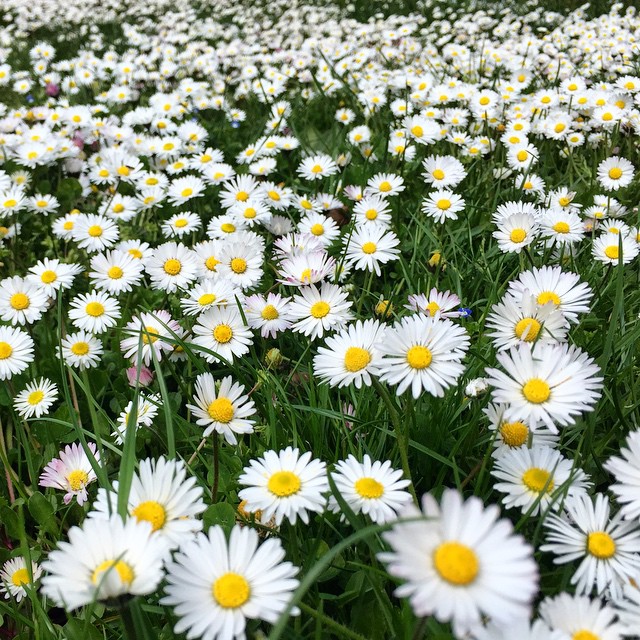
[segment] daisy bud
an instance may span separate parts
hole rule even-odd
[[[137,379],[140,387],[146,387],[153,381],[154,375],[151,369],[143,365],[140,369],[139,374],[136,366],[132,366],[126,370],[127,379],[130,386],[135,387]]]

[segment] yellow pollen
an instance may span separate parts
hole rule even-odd
[[[107,272],[107,276],[112,279],[117,279],[115,280],[122,278],[123,274],[123,270],[120,267],[116,266],[111,266]]]
[[[561,221],[553,225],[552,229],[558,233],[564,234],[569,233],[570,229],[570,227],[568,223]]]
[[[354,373],[362,370],[371,362],[371,354],[365,349],[358,347],[349,347],[345,353],[344,360],[344,367],[350,372]]]
[[[138,249],[134,248],[129,248],[128,253],[137,259],[141,259],[143,256],[142,252]]]
[[[269,479],[267,486],[268,490],[273,494],[279,497],[286,497],[298,493],[301,487],[301,483],[300,479],[295,473],[288,471],[277,471]]]
[[[572,635],[571,640],[600,640],[600,636],[597,635],[585,629],[583,629],[576,632]]]
[[[206,268],[210,271],[215,271],[217,265],[220,261],[215,258],[211,255],[210,257],[206,259],[205,264]]]
[[[521,139],[517,136],[512,136],[509,138],[509,142],[512,144],[517,144],[520,140]]]
[[[602,119],[605,121],[611,121],[613,118],[612,114],[609,112],[607,112],[602,115]]]
[[[615,555],[616,549],[616,544],[610,535],[602,531],[588,533],[587,540],[587,551],[593,556],[599,559],[609,559]]]
[[[515,228],[517,229],[512,230],[510,234],[510,240],[514,243],[522,243],[526,238],[527,234],[525,230],[520,228]]]
[[[92,575],[92,584],[99,584],[103,577],[103,574],[113,568],[117,573],[122,583],[123,583],[130,587],[134,579],[134,572],[130,565],[121,560],[117,561],[113,560],[107,560],[98,565]]]
[[[240,607],[246,603],[249,599],[251,594],[251,589],[246,579],[242,576],[235,573],[229,572],[216,579],[212,587],[212,593],[213,597],[220,607],[224,609],[235,609]]]
[[[146,326],[142,335],[142,340],[144,344],[154,343],[159,337],[159,335],[153,335],[155,334],[159,334],[159,330],[152,326]]]
[[[63,228],[65,231],[69,231],[73,229],[74,227],[74,222],[72,221],[67,221],[63,224]]]
[[[480,105],[485,106],[489,104],[490,103],[490,99],[488,97],[484,96],[479,99],[479,101]]]
[[[384,488],[382,484],[373,478],[369,477],[364,477],[356,480],[354,487],[359,496],[366,499],[377,499],[381,498],[384,492]]]
[[[181,197],[182,197],[186,198],[191,196],[193,193],[193,189],[189,188],[184,188],[181,193]]]
[[[611,246],[606,247],[604,252],[607,257],[613,260],[618,260],[619,258],[619,247],[614,245],[609,245]]]
[[[241,191],[236,194],[236,200],[245,202],[244,201],[248,200],[249,196],[249,195],[246,191]]]
[[[219,343],[224,344],[230,342],[233,337],[233,332],[232,328],[228,325],[224,324],[219,324],[214,328],[213,332],[213,336],[215,340]]]
[[[547,304],[548,302],[552,302],[556,305],[560,305],[561,301],[559,297],[556,293],[549,291],[543,291],[538,295],[537,299],[537,303],[541,305]]]
[[[476,578],[479,572],[480,568],[476,553],[469,547],[463,544],[456,542],[444,542],[437,547],[433,554],[433,559],[434,567],[441,578],[450,584],[456,586],[465,586],[471,584]]]
[[[94,301],[87,304],[85,310],[88,315],[94,317],[99,317],[103,315],[105,311],[104,306],[99,302]]]
[[[435,169],[432,173],[432,177],[437,180],[443,180],[445,177],[445,172],[440,169]]]
[[[437,201],[436,205],[438,209],[443,210],[448,210],[451,206],[451,201],[447,199],[441,199]]]
[[[560,133],[566,129],[566,125],[563,123],[559,123],[555,125],[554,130],[556,133]]]
[[[374,220],[378,217],[378,213],[377,210],[372,208],[366,211],[365,216],[370,221]]]
[[[182,269],[181,262],[177,259],[171,258],[166,261],[163,266],[165,272],[169,275],[174,276],[180,273]]]
[[[546,96],[542,97],[541,101],[543,104],[547,104],[551,102],[551,98],[549,96]]]
[[[559,202],[560,206],[565,207],[566,207],[570,204],[571,200],[569,198],[565,197],[561,197],[558,202]]]
[[[88,475],[86,471],[79,469],[75,469],[67,476],[67,480],[72,491],[79,491],[83,489],[87,484],[89,479]]]
[[[231,223],[228,222],[224,223],[220,226],[221,231],[225,233],[232,233],[236,231],[236,226]]]
[[[536,318],[527,317],[518,322],[515,327],[515,333],[518,338],[528,342],[532,342],[536,340],[542,327],[541,323]]]
[[[308,200],[305,199],[300,201],[300,205],[305,209],[308,210],[312,209],[313,206],[312,203]]]
[[[567,88],[571,91],[575,91],[579,88],[578,87],[575,83],[570,83]]]
[[[377,248],[376,244],[372,242],[367,242],[362,245],[362,251],[366,254],[370,255],[376,252]]]
[[[410,367],[420,370],[429,367],[432,361],[432,353],[427,347],[420,345],[416,345],[409,349],[406,355],[406,360]]]
[[[235,411],[233,404],[228,398],[220,397],[210,403],[207,408],[207,412],[211,419],[217,422],[227,424],[233,419]]]
[[[136,506],[132,511],[131,514],[137,518],[138,522],[143,521],[149,522],[152,526],[152,530],[155,531],[162,529],[166,521],[166,512],[163,506],[159,503],[155,501],[145,501]]]
[[[13,354],[13,350],[12,346],[8,343],[0,340],[0,360],[4,360],[9,358]]]
[[[98,173],[99,177],[105,178],[109,176],[109,171],[106,169],[101,169]]]
[[[89,347],[88,342],[80,341],[75,343],[71,347],[71,351],[74,355],[81,356],[87,355],[89,351]]]
[[[423,128],[418,125],[416,125],[411,128],[411,133],[418,138],[423,136],[424,132]]]
[[[81,121],[81,117],[79,115],[75,115],[72,117],[72,121],[76,123],[82,122]]]
[[[174,226],[178,228],[183,228],[187,226],[188,224],[188,220],[184,218],[180,218],[176,220],[175,219]]]
[[[231,269],[234,273],[239,274],[245,273],[247,269],[247,261],[242,258],[232,258],[230,265]]]
[[[103,233],[103,229],[98,225],[91,225],[93,226],[89,227],[88,232],[89,236],[94,237],[100,237]]]
[[[122,166],[117,169],[117,173],[122,176],[125,177],[129,176],[130,172],[130,169],[126,166]]]
[[[30,302],[29,298],[26,294],[22,293],[14,293],[10,298],[10,305],[13,309],[18,310],[24,310],[30,306]]]
[[[269,197],[271,199],[275,201],[279,201],[281,198],[280,194],[277,192],[273,190],[269,190],[267,194]]]
[[[19,587],[29,583],[29,576],[26,568],[23,567],[15,571],[11,577],[11,581],[14,586]]]
[[[522,477],[522,481],[527,488],[532,492],[541,493],[543,490],[547,493],[553,492],[554,482],[552,476],[547,470],[535,467],[532,467],[525,472]]]
[[[35,406],[43,400],[45,393],[41,390],[37,390],[30,393],[27,399],[28,404]]]
[[[616,180],[620,179],[622,175],[622,170],[618,167],[614,167],[609,170],[608,174],[611,179]]]
[[[157,178],[153,177],[148,177],[146,180],[146,184],[154,186],[155,185],[159,183],[159,181]]]
[[[551,390],[547,382],[539,378],[531,378],[522,386],[522,393],[527,401],[534,404],[540,404],[546,402],[549,398],[551,394]]]
[[[257,214],[256,210],[252,207],[247,207],[249,208],[245,209],[244,214],[243,214],[246,219],[251,219],[255,218]]]
[[[425,310],[426,308],[426,310],[430,316],[435,316],[436,313],[440,310],[440,306],[437,302],[433,301],[427,304]]]
[[[310,313],[314,318],[319,319],[323,318],[329,314],[330,310],[330,305],[323,301],[318,301],[313,304],[310,309]]]
[[[37,206],[41,208],[43,208],[47,206],[48,202],[45,200],[38,200],[36,203]]]
[[[314,236],[319,236],[323,235],[325,230],[323,225],[319,223],[315,223],[310,229],[310,231]]]
[[[198,304],[201,306],[206,306],[212,304],[216,299],[216,295],[214,294],[208,293],[201,295],[198,299]]]
[[[261,317],[265,320],[274,320],[279,318],[279,313],[274,305],[268,304],[263,309],[261,313]]]
[[[125,209],[124,205],[120,204],[122,203],[118,203],[114,205],[113,210],[116,213],[122,213]]]
[[[379,186],[379,190],[386,193],[387,192],[391,191],[392,187],[392,185],[387,181],[383,181]]]
[[[511,423],[503,423],[499,429],[504,443],[510,447],[519,447],[526,443],[529,433],[528,427],[523,422],[515,422]]]
[[[516,157],[519,162],[523,162],[527,160],[528,156],[529,155],[527,151],[523,150],[522,150],[517,153]]]

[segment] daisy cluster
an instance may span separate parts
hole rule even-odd
[[[419,637],[427,631],[461,639],[588,640],[636,637],[640,622],[640,441],[637,389],[639,222],[640,16],[618,3],[602,16],[545,11],[542,2],[466,13],[430,0],[412,14],[353,18],[334,4],[216,2],[51,0],[36,11],[26,0],[5,0],[0,9],[0,405],[6,408],[0,450],[6,477],[0,504],[5,530],[0,587],[21,630],[25,598],[46,617],[53,607],[84,611],[105,637],[122,637],[99,603],[122,614],[125,634],[145,622],[140,602],[171,620],[166,631],[207,640],[255,637],[292,615],[315,617],[315,627],[295,622],[295,637],[316,637],[324,624],[338,637]],[[360,598],[371,591],[385,613]],[[322,593],[305,577],[329,584]]]

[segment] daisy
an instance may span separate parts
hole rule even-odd
[[[311,451],[301,455],[298,449],[287,448],[279,452],[270,450],[265,452],[262,458],[251,460],[238,480],[239,484],[247,487],[238,493],[239,498],[246,501],[245,509],[249,512],[262,511],[263,517],[269,519],[274,516],[277,527],[286,518],[294,525],[299,517],[305,524],[309,524],[309,512],[323,513],[327,499],[322,495],[329,490],[325,463],[312,457]]]
[[[363,322],[359,320],[327,339],[324,347],[320,347],[313,361],[313,367],[314,375],[331,386],[341,387],[353,384],[359,389],[362,385],[371,386],[371,376],[378,375],[381,362],[381,355],[378,347],[384,337],[384,326],[375,320],[367,320]]]
[[[461,301],[457,295],[449,291],[439,292],[435,287],[430,290],[429,295],[423,294],[413,294],[408,296],[408,303],[405,308],[418,313],[432,317],[449,318],[458,318],[463,314],[459,309]]]
[[[31,324],[40,319],[47,306],[47,295],[35,284],[17,275],[0,281],[0,318],[4,321],[16,325]]]
[[[34,562],[31,562],[31,566],[29,571],[24,557],[19,556],[8,560],[4,563],[0,572],[0,594],[4,592],[4,599],[14,598],[17,604],[28,595],[25,586],[33,589],[35,584],[40,578],[42,574],[42,568]]]
[[[564,507],[565,514],[560,516],[552,514],[545,519],[544,525],[548,530],[546,543],[540,547],[541,551],[550,552],[556,556],[554,564],[564,564],[581,559],[581,563],[571,579],[571,584],[576,586],[576,594],[581,595],[588,595],[595,589],[598,595],[610,594],[611,599],[617,600],[621,598],[623,586],[640,571],[640,531],[635,522],[629,521],[623,522],[621,513],[610,519],[609,499],[604,494],[595,494],[595,502],[588,495],[578,495],[566,500]]]
[[[628,434],[625,441],[626,447],[621,448],[619,457],[614,455],[604,464],[604,468],[613,475],[616,482],[609,487],[616,497],[617,502],[621,504],[621,512],[624,518],[634,520],[640,518],[640,431],[635,430]]]
[[[59,350],[59,357],[69,366],[76,367],[82,370],[96,367],[99,363],[102,355],[104,351],[102,342],[89,332],[81,330],[75,333],[69,334],[61,340],[61,344]]]
[[[236,434],[253,433],[255,421],[247,418],[255,414],[255,405],[244,392],[244,387],[236,382],[229,376],[223,378],[218,387],[211,373],[205,373],[197,376],[195,386],[194,405],[188,404],[187,408],[192,412],[198,425],[206,427],[202,435],[203,439],[214,432],[221,434],[230,445],[237,445]]]
[[[542,305],[552,302],[556,305],[569,322],[577,323],[579,313],[589,313],[590,309],[589,303],[593,295],[593,291],[588,284],[580,281],[580,276],[574,273],[563,271],[561,267],[544,266],[540,268],[535,268],[520,273],[517,279],[510,282],[508,292],[516,295],[523,294],[526,289],[536,297],[537,304]]]
[[[197,284],[188,292],[187,296],[181,299],[180,304],[183,310],[186,315],[197,315],[214,306],[225,306],[230,304],[234,305],[237,299],[242,299],[242,292],[231,281],[224,277],[218,277],[214,279],[208,278]]]
[[[137,240],[128,240],[126,241],[122,241],[117,244],[115,248],[120,251],[127,253],[135,259],[140,261],[143,265],[152,256],[153,251],[148,243]]]
[[[351,235],[345,238],[344,244],[346,249],[344,254],[347,264],[357,270],[374,271],[377,276],[381,275],[380,265],[397,260],[400,254],[398,247],[400,242],[396,234],[392,231],[380,226],[368,226],[354,231]]]
[[[253,246],[249,243],[239,242],[228,242],[223,245],[218,255],[219,263],[216,267],[216,272],[227,279],[237,287],[244,290],[252,288],[257,285],[262,277],[263,273],[262,265],[263,261],[263,256],[261,251],[257,251],[255,246]]]
[[[367,183],[367,187],[365,190],[365,196],[378,195],[384,198],[395,196],[405,190],[404,181],[402,177],[394,174],[379,173],[370,178]]]
[[[253,337],[236,307],[229,306],[227,307],[213,307],[198,316],[197,322],[193,329],[195,336],[192,343],[199,346],[205,360],[210,363],[223,361],[231,363],[236,358],[248,353]]]
[[[137,396],[136,402],[135,423],[135,431],[144,426],[147,427],[151,426],[162,404],[161,396],[152,393],[148,397],[141,393]],[[131,418],[133,410],[134,401],[132,399],[119,415],[112,435],[117,444],[123,445]],[[131,387],[141,386],[145,386],[151,382],[151,378],[145,383],[145,368],[148,375],[149,370],[144,367],[138,372],[135,367],[132,367],[131,377],[129,379],[129,383]],[[129,377],[129,369],[127,373]]]
[[[448,187],[455,188],[466,176],[466,171],[463,165],[459,160],[452,156],[430,156],[423,161],[424,174],[422,174],[426,183],[441,189]]]
[[[638,589],[637,584],[631,584],[624,587],[624,598],[615,603],[617,607],[616,612],[619,618],[621,624],[625,626],[627,630],[635,630],[639,628],[640,622],[640,589]]]
[[[223,189],[220,194],[220,201],[221,205],[224,209],[228,209],[238,202],[246,202],[259,188],[259,183],[252,176],[246,175],[239,175],[233,180],[225,181]]]
[[[163,577],[163,565],[167,555],[166,541],[160,536],[152,535],[152,526],[147,522],[139,522],[134,518],[129,518],[124,524],[119,515],[114,514],[106,521],[94,518],[85,519],[81,527],[74,526],[68,531],[69,542],[59,542],[57,549],[51,552],[42,567],[47,573],[42,580],[42,594],[69,611],[96,601],[111,601],[123,595],[146,595],[155,591]]]
[[[567,426],[575,423],[575,417],[586,411],[592,411],[601,394],[603,378],[599,376],[600,370],[592,358],[573,345],[540,344],[533,348],[523,345],[497,354],[496,358],[506,373],[493,367],[486,370],[489,383],[494,387],[492,397],[495,402],[510,404],[505,414],[506,420],[522,420],[532,425],[542,422],[556,434],[559,426]]]
[[[584,494],[589,483],[582,469],[574,469],[574,462],[565,458],[557,451],[547,446],[536,446],[530,449],[525,447],[514,449],[497,458],[492,473],[500,482],[495,483],[494,490],[506,494],[502,500],[506,508],[519,508],[524,513],[534,516],[540,513],[544,514],[550,509],[557,511],[564,500],[577,495]]]
[[[260,329],[261,336],[264,338],[275,338],[277,334],[291,327],[292,319],[289,312],[289,306],[290,300],[276,293],[269,293],[265,296],[260,294],[255,294],[246,298],[243,303],[243,308],[247,321],[249,327],[253,329]]]
[[[397,519],[398,512],[411,501],[411,494],[404,490],[411,482],[407,479],[403,479],[401,470],[392,469],[390,461],[381,462],[377,461],[372,462],[369,455],[365,455],[361,463],[354,456],[350,455],[347,460],[339,461],[331,475],[340,494],[355,514],[362,513],[369,516],[373,522],[382,524]],[[341,507],[334,496],[330,496],[328,507],[335,513],[340,513]]]
[[[0,380],[5,380],[11,378],[14,374],[18,374],[25,370],[33,360],[34,344],[33,340],[27,333],[20,329],[7,326],[0,326]]]
[[[272,213],[262,201],[251,198],[248,201],[235,204],[228,211],[230,216],[238,219],[238,226],[247,226],[250,228],[257,224],[266,225],[272,218]]]
[[[167,190],[168,201],[176,207],[188,201],[201,196],[205,189],[204,181],[200,178],[192,175],[189,175],[175,180],[171,182]]]
[[[202,488],[197,486],[195,477],[187,477],[185,463],[180,460],[168,460],[161,456],[157,459],[148,458],[141,461],[138,471],[133,474],[127,504],[127,513],[139,522],[147,522],[151,524],[152,530],[165,539],[171,549],[179,547],[190,538],[193,533],[202,530],[202,521],[196,518],[205,510],[206,506],[202,498]],[[118,482],[114,481],[112,491],[108,492],[103,488],[98,489],[97,499],[89,516],[107,521],[111,513],[117,512],[118,490]]]
[[[580,217],[574,211],[554,210],[547,210],[542,215],[539,222],[540,224],[541,235],[547,239],[548,247],[554,243],[567,243],[572,244],[581,241],[584,236],[584,226]]]
[[[154,358],[159,362],[164,353],[173,351],[173,341],[180,330],[180,326],[177,321],[173,320],[168,312],[164,310],[155,310],[151,312],[142,313],[138,316],[133,318],[126,326],[123,331],[126,337],[120,342],[120,348],[125,358],[130,358],[136,366],[139,360],[148,366]]]
[[[328,331],[340,329],[353,317],[350,308],[353,304],[348,298],[348,294],[337,285],[323,283],[319,289],[314,285],[300,288],[298,293],[293,299],[289,309],[291,316],[295,321],[292,327],[294,331],[310,337],[313,340],[324,335]]]
[[[371,195],[363,197],[355,204],[353,209],[355,224],[358,228],[367,225],[379,225],[388,228],[392,220],[388,203],[386,199],[378,195]]]
[[[71,445],[67,445],[64,450],[59,452],[59,457],[52,460],[45,467],[39,479],[39,486],[56,488],[65,491],[64,503],[69,504],[75,495],[78,504],[82,506],[88,500],[87,486],[97,479],[91,461],[80,444],[74,443]],[[89,442],[87,446],[92,455],[94,465],[100,463],[100,456],[94,443]]]
[[[81,294],[72,299],[70,303],[69,317],[75,327],[96,334],[102,333],[116,325],[120,317],[120,305],[116,299],[103,292],[93,291],[88,294]]]
[[[497,222],[498,230],[492,233],[493,237],[498,241],[498,246],[503,253],[519,253],[536,239],[539,229],[537,221],[532,215],[521,213],[517,213],[504,218]]]
[[[190,212],[183,212],[172,215],[168,220],[163,222],[161,228],[165,237],[180,237],[196,231],[201,227],[202,223],[200,218],[197,214]]]
[[[170,294],[180,288],[185,288],[197,278],[197,262],[193,251],[182,244],[172,242],[168,242],[158,246],[145,264],[145,268],[150,277],[152,289],[163,290]]]
[[[400,515],[404,518],[421,518],[417,520],[401,520],[382,536],[392,550],[378,555],[391,575],[405,582],[394,591],[396,596],[409,598],[415,615],[422,617],[433,615],[439,622],[451,622],[455,636],[460,638],[473,629],[479,627],[485,617],[502,626],[529,616],[532,601],[538,590],[538,570],[533,558],[533,550],[520,535],[514,535],[512,523],[505,519],[499,520],[499,510],[494,504],[485,509],[479,497],[472,497],[464,501],[456,490],[449,489],[444,492],[440,505],[429,493],[422,498],[422,512],[412,505],[408,505]]]
[[[325,154],[317,154],[306,158],[302,161],[297,170],[298,175],[307,180],[318,180],[336,174],[339,170],[338,166],[331,157]]]
[[[340,234],[340,230],[335,221],[321,213],[312,212],[305,215],[300,221],[297,228],[298,233],[303,234],[311,234],[320,240],[324,247],[328,247]]]
[[[457,220],[459,212],[463,210],[465,206],[464,200],[458,195],[448,190],[440,190],[430,193],[422,202],[422,211],[437,222],[442,224],[447,220]]]
[[[211,238],[216,239],[235,240],[234,236],[240,231],[248,227],[248,223],[244,218],[240,218],[232,213],[236,205],[229,208],[229,213],[225,215],[216,216],[211,219],[207,227],[207,235]]]
[[[472,640],[515,640],[549,640],[561,640],[552,636],[551,629],[541,620],[535,620],[531,623],[527,618],[522,618],[505,626],[500,624],[490,623],[485,627],[481,626],[473,630],[471,636]]]
[[[113,295],[131,291],[140,283],[143,277],[143,265],[141,261],[128,252],[116,249],[95,255],[91,259],[91,269],[89,276],[93,287],[106,291]]]
[[[405,318],[394,324],[385,334],[385,338],[379,347],[383,357],[380,368],[380,380],[398,386],[396,393],[400,395],[410,387],[414,398],[418,398],[424,390],[437,397],[442,397],[446,389],[455,384],[465,369],[461,362],[469,346],[469,339],[466,331],[448,319],[436,319],[420,315],[414,315]]]
[[[311,249],[317,246],[312,241],[309,246],[298,244],[297,237],[302,237],[305,243],[304,236],[295,235],[296,246],[291,247],[289,256],[282,260],[278,266],[278,282],[288,286],[301,287],[319,282],[333,274],[336,266],[336,261],[325,252],[320,242],[316,250],[306,251],[307,247]],[[284,243],[277,241],[274,246],[276,254],[283,247]],[[280,240],[288,239],[286,236]]]
[[[605,264],[615,265],[616,266],[622,262],[622,264],[627,264],[634,260],[640,252],[640,248],[633,238],[617,234],[611,234],[607,233],[595,239],[592,246],[592,255],[594,259]]]
[[[78,216],[73,227],[73,239],[78,243],[78,247],[84,249],[89,253],[94,253],[112,247],[117,241],[119,237],[119,231],[116,222],[104,216],[95,214],[83,214]]]
[[[597,172],[598,181],[605,190],[616,190],[628,186],[634,178],[634,168],[633,164],[623,157],[613,156],[604,160],[598,165]]]
[[[48,413],[51,406],[56,400],[58,395],[58,390],[56,385],[46,378],[40,378],[29,383],[24,390],[17,394],[14,400],[14,407],[18,414],[23,418],[28,419],[32,417],[38,418]]]
[[[228,542],[221,526],[210,527],[207,535],[201,533],[183,546],[167,568],[165,595],[161,600],[161,604],[173,606],[177,621],[173,630],[178,634],[186,632],[189,638],[202,637],[208,640],[232,640],[245,638],[246,619],[260,619],[274,624],[285,610],[300,582],[294,577],[299,570],[288,562],[283,562],[285,552],[279,539],[271,538],[259,545],[258,533],[253,529],[237,525],[232,528]],[[296,607],[290,612],[294,615],[300,613]]]

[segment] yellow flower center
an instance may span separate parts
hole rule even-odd
[[[613,260],[615,260],[619,259],[619,247],[614,245],[609,245],[611,246],[606,247],[604,252],[607,257]]]
[[[29,298],[26,294],[22,293],[15,293],[10,298],[10,304],[13,309],[18,310],[22,310],[28,308],[30,304]]]
[[[540,404],[546,402],[549,398],[551,394],[551,390],[547,382],[538,378],[532,378],[525,383],[525,384],[522,388],[522,392],[526,400],[534,404]]]
[[[609,227],[607,232],[618,235],[620,232],[620,230],[616,227]]]
[[[37,206],[41,208],[45,208],[47,206],[48,202],[45,200],[38,200],[36,203]]]
[[[488,97],[484,96],[479,99],[479,101],[480,105],[485,106],[489,104],[490,100]]]
[[[566,125],[563,123],[557,123],[554,128],[554,130],[556,133],[560,133],[564,131],[566,129]]]
[[[163,267],[165,272],[169,275],[174,276],[180,273],[182,269],[181,263],[178,259],[170,258],[164,263]]]
[[[7,208],[15,207],[17,205],[17,201],[14,199],[8,199],[4,202],[4,206]]]
[[[229,572],[216,579],[212,587],[212,595],[219,606],[225,609],[232,609],[239,608],[249,600],[251,593],[250,587],[246,579],[242,576],[235,573]]]
[[[152,526],[152,530],[155,531],[162,529],[166,521],[166,512],[164,507],[159,503],[155,501],[145,501],[136,506],[132,511],[132,515],[136,517],[138,521],[148,521]]]
[[[374,220],[378,217],[378,213],[377,210],[372,208],[366,211],[365,216],[370,221]]]
[[[434,301],[430,302],[426,305],[426,310],[430,316],[435,316],[436,313],[440,310],[440,306]]]
[[[409,349],[406,355],[406,360],[410,367],[420,370],[428,368],[432,361],[432,353],[427,347],[420,345],[416,345]]]
[[[297,493],[301,487],[301,483],[300,479],[295,473],[288,471],[277,471],[269,479],[267,486],[268,490],[273,494],[279,497],[287,497]]]
[[[89,227],[88,232],[89,236],[94,237],[99,237],[103,234],[103,229],[98,225],[91,225],[93,226]]]
[[[323,318],[329,314],[330,310],[330,305],[323,301],[318,301],[311,306],[310,312],[313,317],[317,319]]]
[[[350,372],[357,372],[365,368],[371,362],[371,356],[368,350],[358,347],[349,347],[345,353],[344,362],[345,368]]]
[[[99,177],[105,178],[109,176],[109,171],[105,169],[101,169],[99,172]]]
[[[27,399],[28,404],[34,406],[38,404],[43,400],[44,396],[44,392],[40,390],[37,390],[30,393]]]
[[[379,190],[382,192],[387,192],[391,191],[392,187],[392,185],[387,181],[383,181],[379,186]]]
[[[261,313],[261,317],[265,320],[274,320],[279,318],[279,313],[274,305],[268,304],[263,309]]]
[[[323,169],[322,168],[318,163],[311,168],[311,172],[315,174],[321,173]]]
[[[277,192],[273,190],[269,190],[267,194],[269,197],[271,199],[275,201],[279,201],[281,198],[280,194]]]
[[[602,119],[605,121],[611,121],[613,118],[612,114],[609,112],[607,112],[602,115]]]
[[[230,266],[233,272],[237,274],[243,274],[247,269],[247,261],[242,258],[235,258],[231,260]]]
[[[249,208],[245,209],[244,214],[243,214],[246,219],[251,219],[255,218],[257,214],[256,210],[252,207],[247,207]]]
[[[23,567],[15,571],[11,577],[11,581],[14,586],[19,587],[29,583],[29,576],[26,568]]]
[[[445,172],[440,169],[435,169],[432,173],[433,178],[437,180],[443,180],[445,177]]]
[[[614,167],[609,170],[608,174],[611,179],[617,180],[621,178],[623,172],[622,171],[619,167]]]
[[[206,259],[205,264],[206,268],[211,271],[215,271],[217,265],[220,261],[215,258],[211,255],[210,257]]]
[[[81,356],[88,354],[89,350],[89,346],[87,342],[80,341],[75,343],[71,347],[71,351],[74,355]]]
[[[418,125],[416,125],[411,128],[411,133],[415,136],[419,138],[420,136],[421,138],[424,133],[424,131],[422,127]]]
[[[448,210],[451,206],[451,201],[447,199],[441,199],[437,201],[436,205],[438,209],[443,210]]]
[[[236,226],[231,223],[226,222],[221,225],[220,228],[224,233],[232,233],[236,231]]]
[[[382,484],[373,478],[369,477],[364,477],[356,480],[354,487],[359,496],[366,499],[379,499],[384,494],[384,488]]]
[[[87,314],[93,317],[98,317],[104,314],[105,310],[104,306],[98,302],[91,302],[87,304],[87,305],[85,310]]]
[[[201,295],[198,299],[198,304],[201,306],[206,306],[212,304],[217,298],[215,294],[214,294],[209,293]]]
[[[367,242],[362,245],[362,249],[363,253],[368,254],[372,254],[376,252],[377,248],[376,244],[372,242]]]
[[[554,487],[554,482],[551,474],[547,470],[535,467],[532,467],[525,472],[522,477],[522,481],[527,488],[532,492],[541,493],[543,490],[548,493],[552,492]]]
[[[531,342],[535,341],[539,334],[542,324],[534,318],[528,317],[529,318],[524,318],[517,323],[515,327],[515,332],[517,337],[526,341],[527,342]]]
[[[521,422],[513,422],[511,423],[503,423],[500,427],[500,433],[505,444],[510,447],[520,447],[528,440],[529,430],[527,426]]]
[[[236,194],[236,200],[245,202],[249,197],[249,195],[246,191],[241,191]]]
[[[9,343],[2,341],[0,341],[0,360],[4,360],[9,358],[13,354],[13,349]]]
[[[86,485],[89,479],[87,473],[83,470],[78,469],[73,471],[67,476],[67,480],[72,491],[79,491],[83,489]]]
[[[67,221],[63,224],[63,228],[65,231],[69,231],[73,229],[74,227],[74,222],[72,221]]]
[[[122,203],[118,203],[114,205],[113,210],[116,213],[122,213],[125,209],[124,205],[120,204]]]
[[[188,222],[188,220],[184,218],[180,218],[176,220],[175,219],[174,226],[178,228],[183,228],[187,226]]]
[[[117,173],[120,175],[125,177],[130,175],[130,169],[126,166],[122,166],[117,169]]]
[[[558,295],[551,291],[544,291],[539,294],[537,298],[537,303],[541,305],[547,304],[548,302],[552,302],[556,305],[560,305],[561,301]]]
[[[510,234],[510,240],[514,243],[522,243],[525,239],[527,235],[526,231],[521,228],[517,228],[512,230]]]
[[[190,197],[193,193],[193,190],[190,188],[184,188],[181,193],[181,197],[186,198]]]
[[[323,225],[319,223],[315,223],[310,229],[310,231],[314,236],[319,236],[323,235],[325,230]]]
[[[564,234],[569,233],[570,229],[570,227],[568,223],[561,221],[553,225],[552,229],[558,233]]]
[[[615,555],[616,549],[616,544],[610,535],[602,531],[589,533],[587,537],[587,549],[590,554],[599,559],[609,559]]]
[[[517,153],[516,157],[519,162],[523,162],[527,160],[528,156],[528,152],[524,150],[522,150]]]
[[[115,280],[122,278],[123,274],[123,270],[120,267],[116,266],[111,266],[107,272],[107,276],[112,279],[117,279]]]
[[[561,197],[558,202],[559,202],[560,206],[565,207],[566,207],[570,204],[571,200],[569,198],[565,197]]]
[[[571,640],[600,640],[600,636],[597,635],[585,629],[583,629],[578,631],[573,634]]]
[[[138,249],[134,248],[129,248],[128,253],[132,256],[137,259],[141,259],[143,256],[142,252]]]
[[[465,586],[471,584],[476,578],[480,569],[478,558],[475,552],[469,547],[463,544],[456,542],[444,542],[437,547],[433,554],[433,559],[434,567],[441,578],[450,584],[456,586]]]
[[[213,336],[215,340],[219,343],[225,344],[229,342],[233,337],[233,330],[229,325],[225,324],[219,324],[214,328],[213,332]]]
[[[228,424],[233,419],[235,411],[233,404],[228,398],[220,397],[208,404],[207,412],[211,419],[217,422]]]
[[[92,575],[92,584],[98,584],[102,579],[104,573],[112,569],[116,571],[120,578],[121,582],[129,586],[132,584],[135,576],[132,567],[127,563],[121,560],[117,561],[113,560],[107,560],[98,565]]]

